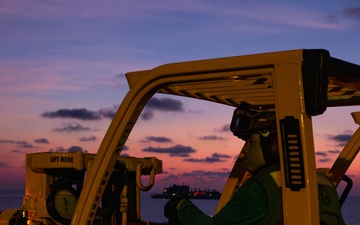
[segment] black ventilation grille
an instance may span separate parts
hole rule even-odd
[[[299,120],[291,116],[289,116],[284,119],[280,120],[282,140],[283,142],[284,152],[283,150],[284,155],[286,187],[291,189],[293,191],[299,191],[300,189],[305,187],[304,165],[302,148],[299,124]]]

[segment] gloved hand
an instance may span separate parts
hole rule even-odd
[[[182,197],[176,197],[170,200],[165,204],[164,211],[164,215],[169,221],[169,225],[178,225],[181,223],[178,221],[177,212],[178,212],[177,207],[180,201],[181,201],[186,198]]]

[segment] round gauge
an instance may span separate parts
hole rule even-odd
[[[70,187],[66,187],[68,188],[59,188],[53,191],[50,194],[47,199],[47,208],[48,212],[53,219],[59,222],[66,223],[70,223],[71,220],[74,213],[75,209],[78,199],[78,192],[74,189]]]

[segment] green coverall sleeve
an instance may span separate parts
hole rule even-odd
[[[205,214],[189,200],[184,201],[179,208],[178,213],[178,217],[183,225],[218,225],[237,224],[239,225],[252,224],[266,216],[268,208],[267,205],[267,199],[265,191],[261,185],[257,181],[250,180],[241,187],[236,191],[234,195],[228,203],[215,215],[211,217]]]

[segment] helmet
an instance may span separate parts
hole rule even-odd
[[[230,129],[233,133],[233,134],[241,139],[246,140],[251,134],[255,132],[259,132],[265,137],[277,130],[276,129],[276,116],[274,111],[267,111],[259,112],[248,109],[248,105],[240,105],[240,107],[236,108],[233,114],[232,120],[231,122]]]

